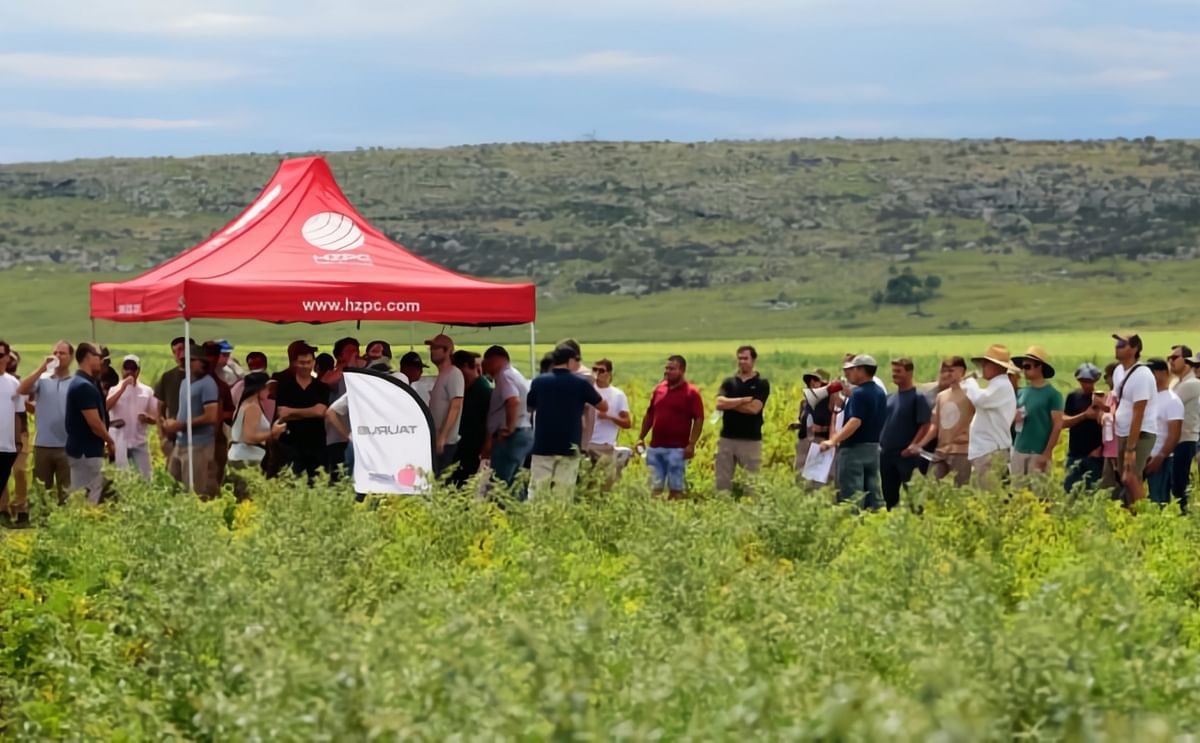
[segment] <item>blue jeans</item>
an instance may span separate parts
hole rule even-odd
[[[647,449],[646,456],[646,462],[651,474],[651,484],[653,490],[661,490],[665,484],[668,490],[672,492],[682,492],[685,488],[686,461],[683,448],[652,448]]]
[[[840,446],[837,453],[838,503],[853,501],[860,492],[865,495],[862,505],[865,509],[877,510],[883,504],[880,487],[879,447],[877,443],[863,443]]]
[[[1173,456],[1165,459],[1159,468],[1157,472],[1145,475],[1148,486],[1148,496],[1152,502],[1162,505],[1166,505],[1170,503],[1173,468]]]
[[[1172,486],[1173,495],[1179,502],[1181,511],[1186,512],[1188,503],[1188,491],[1190,484],[1192,462],[1195,458],[1197,447],[1197,442],[1179,442],[1172,454],[1173,463]]]
[[[1102,479],[1104,458],[1090,457],[1081,457],[1068,455],[1065,465],[1066,475],[1064,482],[1064,487],[1067,492],[1072,492],[1077,484],[1084,483],[1085,491],[1096,488]]]
[[[495,476],[507,485],[511,486],[518,471],[532,451],[533,447],[533,439],[532,428],[519,428],[502,441],[494,442],[492,451],[491,464]]]

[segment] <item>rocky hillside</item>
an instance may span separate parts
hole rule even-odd
[[[1154,261],[1189,259],[1200,250],[1200,143],[1146,140],[1087,142],[820,140],[762,142],[517,144],[430,150],[364,150],[329,155],[336,177],[361,212],[387,234],[420,254],[461,271],[488,276],[531,276],[550,292],[645,294],[672,288],[768,281],[805,275],[813,258],[904,260],[924,251],[1030,252],[1093,261],[1104,256]],[[240,211],[268,180],[280,156],[253,154],[185,159],[98,160],[0,166],[0,270],[35,264],[89,271],[138,271],[197,243]]]

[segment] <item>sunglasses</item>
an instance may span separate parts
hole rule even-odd
[[[1121,340],[1117,340],[1115,346],[1117,348],[1124,348],[1129,345],[1127,341]]]
[[[1041,365],[1034,363],[1023,363],[1020,367],[1024,370],[1031,370],[1039,367]]]
[[[608,373],[608,370],[602,367],[593,367],[592,372],[596,374],[601,374]]]

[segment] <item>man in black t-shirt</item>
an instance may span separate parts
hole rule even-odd
[[[1094,487],[1100,482],[1103,473],[1102,430],[1099,422],[1102,412],[1095,397],[1095,383],[1103,374],[1094,364],[1084,363],[1076,370],[1075,377],[1081,388],[1066,397],[1064,409],[1063,427],[1070,430],[1064,487],[1070,493],[1078,483],[1082,482],[1086,488]]]
[[[716,490],[730,491],[735,470],[738,465],[748,472],[757,473],[761,467],[763,410],[770,393],[770,383],[754,370],[758,352],[753,347],[746,345],[737,349],[738,373],[724,380],[719,391],[716,406],[723,416],[722,429],[718,444],[715,467]]]
[[[289,371],[280,378],[276,394],[277,420],[287,423],[287,431],[280,443],[286,461],[290,462],[293,471],[297,476],[302,472],[306,473],[311,487],[317,470],[324,465],[325,441],[324,415],[331,398],[329,387],[312,376],[317,348],[302,341],[296,341],[288,346]]]

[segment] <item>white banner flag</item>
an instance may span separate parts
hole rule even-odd
[[[414,494],[427,491],[433,476],[434,432],[430,412],[414,390],[393,376],[371,371],[347,369],[344,377],[349,398],[351,443],[354,448],[354,480],[356,493]]]

